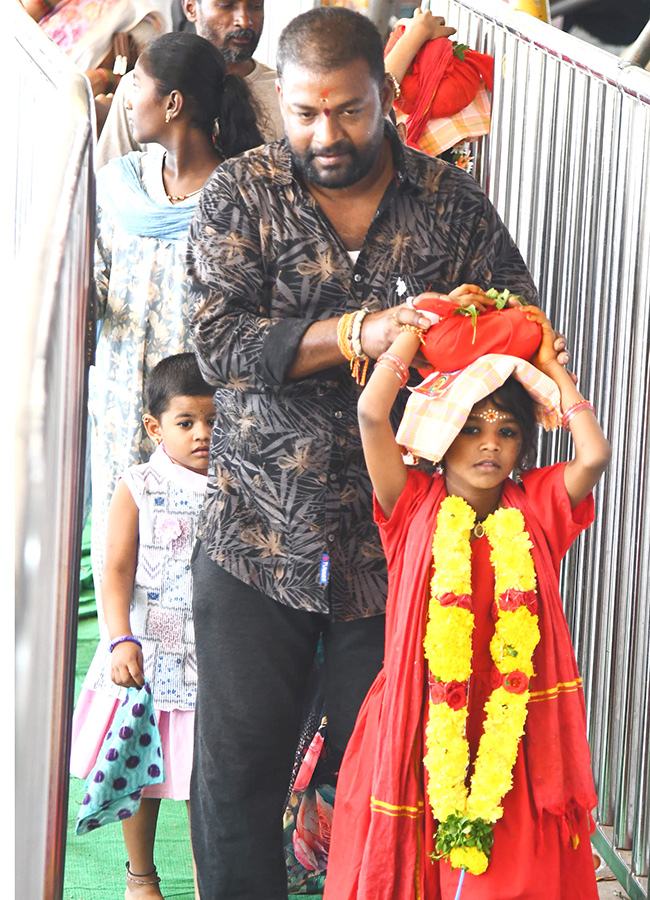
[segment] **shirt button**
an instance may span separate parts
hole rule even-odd
[[[330,472],[329,477],[330,482],[334,482],[337,480],[338,476],[336,473],[331,473]]]
[[[358,273],[355,273],[353,277],[355,282],[358,283],[361,281],[362,276]]]
[[[334,542],[336,538],[335,534],[331,533],[327,536],[327,538],[328,542],[332,543]]]
[[[336,410],[334,413],[334,417],[337,419],[341,419],[343,415],[342,411],[340,410]]]

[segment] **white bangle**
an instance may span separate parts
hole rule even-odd
[[[364,320],[370,311],[368,308],[362,308],[354,313],[351,331],[351,345],[357,359],[366,360],[367,356],[363,350],[360,339],[361,329]]]

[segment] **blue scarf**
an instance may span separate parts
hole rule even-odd
[[[139,162],[142,153],[135,151],[124,156],[111,159],[97,174],[97,202],[127,233],[144,237],[153,237],[168,240],[176,240],[186,238],[195,205],[182,205],[160,204],[151,199],[144,189],[141,181]]]
[[[135,814],[139,809],[143,787],[163,782],[165,778],[161,739],[149,684],[145,684],[142,688],[129,688],[123,701],[117,709],[99,752],[96,763],[85,782],[85,795],[80,805],[75,831],[76,835],[86,833],[108,823],[120,821]]]

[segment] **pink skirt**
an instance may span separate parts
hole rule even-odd
[[[142,792],[143,797],[188,800],[193,752],[194,710],[181,710],[163,711],[155,709],[161,738],[165,773],[164,782],[145,787]],[[70,771],[73,776],[85,779],[93,768],[102,745],[121,700],[109,695],[83,688],[73,714]]]

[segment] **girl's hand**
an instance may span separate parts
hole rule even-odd
[[[445,18],[433,15],[430,10],[424,11],[417,7],[413,13],[413,18],[403,18],[398,20],[397,25],[403,25],[405,29],[405,34],[416,31],[421,38],[422,45],[427,41],[442,37],[449,37],[456,33],[456,29],[445,25]]]
[[[537,322],[542,327],[542,339],[539,348],[531,360],[532,364],[539,369],[544,372],[548,366],[558,362],[558,351],[555,346],[556,342],[556,334],[547,316],[540,308],[533,306],[517,307],[523,315],[524,315],[531,321]]]
[[[142,687],[144,683],[143,656],[141,648],[136,644],[130,641],[125,641],[116,645],[111,654],[111,679],[117,685],[123,687]]]

